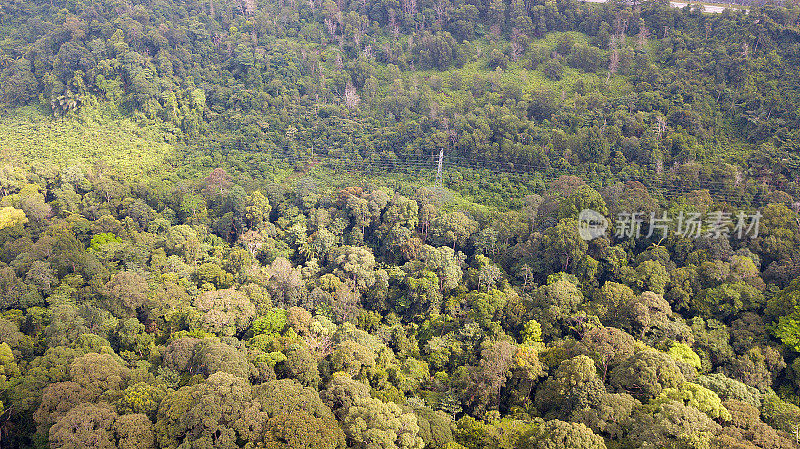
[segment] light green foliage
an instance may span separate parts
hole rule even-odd
[[[784,401],[774,394],[769,394],[764,397],[762,404],[762,414],[766,422],[776,429],[791,433],[796,432],[797,426],[800,425],[800,408],[795,404]]]
[[[269,352],[265,354],[265,361],[270,367],[274,368],[276,364],[286,361],[287,357],[282,352],[276,351],[272,351],[274,352]]]
[[[392,402],[383,402],[378,399],[356,397],[342,424],[346,434],[354,443],[355,447],[360,448],[383,447],[389,449],[423,449],[424,441],[419,435],[419,428],[417,424],[417,419],[413,412],[404,413],[400,406]]]
[[[429,270],[422,270],[422,271],[411,273],[405,277],[404,282],[409,293],[400,298],[397,302],[397,312],[403,312],[407,310],[414,311],[434,313],[438,312],[442,297],[440,289],[440,281],[436,273]]]
[[[471,235],[477,231],[477,223],[462,212],[455,212],[438,217],[431,225],[431,237],[436,246],[451,246],[455,249],[456,247],[463,248]]]
[[[162,399],[166,396],[166,391],[164,387],[152,385],[142,382],[128,386],[123,392],[117,404],[117,410],[123,415],[134,413],[144,414],[151,418],[155,418],[155,416]]]
[[[329,336],[333,334],[336,330],[336,324],[326,317],[322,315],[318,315],[313,318],[310,327],[312,333],[322,336]]]
[[[479,254],[476,258],[477,268],[476,267],[477,275],[477,282],[479,289],[484,289],[489,290],[493,288],[503,280],[504,276],[502,269],[496,265],[487,257]]]
[[[410,199],[398,194],[396,194],[390,201],[383,215],[383,222],[382,227],[387,230],[397,226],[413,229],[417,227],[419,220],[418,218],[419,206],[416,200]]]
[[[498,313],[505,305],[508,301],[510,295],[515,295],[514,291],[502,291],[495,289],[485,293],[477,291],[470,292],[459,297],[460,301],[468,308],[470,318],[484,326],[495,319]]]
[[[196,275],[201,285],[204,289],[209,290],[216,288],[224,289],[229,288],[233,284],[234,278],[232,274],[225,271],[216,263],[210,262],[201,264],[197,269]]]
[[[687,345],[679,342],[675,342],[666,353],[678,362],[687,364],[698,370],[701,368],[701,361],[699,356]]]
[[[696,306],[704,315],[709,317],[713,316],[726,317],[740,314],[743,310],[752,310],[762,306],[763,302],[763,294],[756,288],[743,282],[726,283],[714,288],[705,290],[701,293]]]
[[[556,226],[547,229],[544,233],[542,241],[542,246],[547,249],[544,255],[544,259],[554,271],[562,271],[567,272],[574,271],[584,260],[588,246],[586,241],[581,238],[578,232],[578,223],[576,218],[571,217],[560,220]]]
[[[0,385],[5,385],[6,382],[19,375],[20,371],[11,348],[8,343],[4,342],[0,343]]]
[[[424,267],[429,270],[435,272],[440,282],[439,290],[448,291],[455,289],[462,280],[462,270],[456,254],[452,249],[445,247],[439,247],[437,248],[426,245],[420,249],[420,260],[424,262]]]
[[[581,186],[571,194],[560,201],[558,205],[557,216],[560,219],[577,218],[579,213],[585,209],[590,209],[600,213],[601,215],[608,216],[608,210],[604,200],[598,192],[587,185]]]
[[[663,294],[665,290],[665,286],[669,281],[669,274],[664,266],[657,261],[653,260],[644,261],[636,267],[637,285],[644,290],[649,290],[659,294]]]
[[[28,222],[28,219],[23,210],[8,206],[0,208],[0,229],[2,229],[24,224]]]
[[[767,303],[766,310],[769,315],[776,318],[786,315],[790,315],[800,308],[800,278],[792,281],[789,285]]]
[[[625,307],[635,301],[635,294],[631,288],[626,285],[614,282],[606,282],[599,290],[596,295],[593,306],[599,316],[607,320],[609,324],[622,324],[624,306]]]
[[[135,318],[129,318],[119,322],[115,334],[121,356],[129,359],[132,358],[146,356],[153,353],[156,349],[154,339],[152,335],[146,332],[146,327]]]
[[[734,400],[743,402],[756,407],[760,407],[762,398],[762,394],[755,388],[747,385],[741,382],[730,378],[721,373],[713,373],[700,376],[696,379],[696,383],[715,392],[722,400]]]
[[[682,448],[700,449],[709,447],[712,436],[720,431],[721,427],[704,413],[693,407],[685,405],[682,401],[657,401],[650,405],[645,405],[636,410],[633,417],[636,423],[632,428],[631,440],[636,441],[637,446],[642,448],[655,447],[675,449]]]
[[[390,369],[390,376],[393,372],[393,382],[398,388],[404,392],[412,393],[419,390],[421,386],[430,378],[429,366],[426,362],[410,357],[402,361],[398,369]]]
[[[788,347],[796,352],[800,352],[800,280],[794,280],[793,282],[767,303],[767,310],[772,316],[777,318],[777,324],[774,329],[774,334]]]
[[[536,428],[528,439],[527,446],[536,449],[605,449],[606,447],[602,437],[594,434],[591,429],[580,423],[574,423],[557,420],[548,421]]]
[[[543,316],[541,321],[542,331],[545,336],[558,335],[561,331],[561,326],[565,325],[568,317],[578,310],[584,300],[584,296],[577,284],[577,278],[562,272],[548,276],[546,285],[542,285],[533,292],[534,304],[541,309]]]
[[[279,334],[283,332],[287,324],[287,315],[285,310],[280,308],[273,308],[264,315],[256,318],[253,322],[251,329],[254,335],[267,334]]]
[[[796,352],[800,352],[800,312],[796,311],[789,315],[781,317],[775,330],[775,335],[788,347]]]
[[[522,332],[522,343],[528,345],[534,345],[542,341],[542,336],[541,325],[535,320],[530,320],[525,323],[524,328]]]
[[[122,243],[122,240],[116,236],[112,233],[106,233],[100,233],[93,236],[90,243],[90,248],[95,251],[100,251],[102,246],[111,243]]]
[[[716,393],[706,388],[691,382],[686,382],[678,388],[666,388],[662,392],[651,404],[656,404],[662,401],[682,401],[685,405],[696,408],[709,416],[709,418],[722,421],[731,421],[731,415],[723,405],[721,400]]]
[[[198,88],[195,88],[190,92],[191,104],[196,110],[202,111],[206,106],[206,96],[203,90]]]
[[[376,366],[378,355],[374,349],[370,347],[353,340],[346,340],[337,345],[335,349],[326,361],[326,371],[332,373],[340,371],[346,373],[356,380],[365,380],[369,378]]]
[[[111,118],[102,116],[109,112],[110,105],[101,105],[95,110],[88,110],[82,114],[87,119],[78,124],[72,121],[52,121],[35,112],[5,116],[0,123],[0,146],[3,150],[5,160],[34,162],[38,161],[58,166],[67,162],[104,160],[118,169],[121,173],[132,176],[153,173],[161,169],[164,159],[174,148],[165,141],[173,134],[155,125],[141,127],[136,121],[129,118]]]
[[[605,392],[605,387],[597,375],[596,366],[591,358],[582,355],[564,361],[559,365],[555,373],[546,380],[539,388],[536,395],[537,408],[544,412],[545,416],[562,417],[569,417],[574,410],[591,406],[595,406]]]
[[[246,209],[247,213],[247,218],[250,222],[250,226],[255,229],[259,229],[263,227],[265,223],[269,223],[269,215],[271,210],[271,206],[268,199],[259,191],[255,191],[250,194],[248,202],[249,204]]]
[[[477,420],[467,415],[458,420],[454,432],[454,436],[459,443],[468,448],[504,448],[529,447],[528,437],[535,428],[536,423],[508,418],[485,421]]]
[[[374,284],[375,280],[374,267],[375,269],[375,259],[370,249],[365,247],[357,247],[345,246],[340,250],[340,254],[334,259],[337,266],[336,273],[344,283],[350,282],[359,290],[366,290]]]

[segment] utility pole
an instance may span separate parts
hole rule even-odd
[[[442,176],[443,160],[443,156],[444,152],[443,149],[440,149],[438,164],[437,174],[436,181],[437,186],[440,187],[442,186]]]
[[[795,425],[795,435],[797,444],[800,444],[800,424],[796,424],[798,425]]]

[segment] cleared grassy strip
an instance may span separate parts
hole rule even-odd
[[[121,175],[137,176],[154,174],[163,170],[163,165],[167,157],[174,152],[175,135],[164,124],[140,124],[131,119],[120,116],[105,106],[85,110],[76,116],[64,119],[53,119],[32,106],[14,110],[0,118],[0,155],[4,162],[12,162],[23,165],[45,164],[56,167],[78,164],[91,164],[102,160]]]

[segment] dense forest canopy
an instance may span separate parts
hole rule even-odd
[[[0,448],[445,448],[626,449],[797,448],[800,423],[800,6],[769,4],[711,14],[658,1],[594,3],[528,0],[278,0],[5,0],[0,3],[0,421]],[[597,238],[583,238],[585,211],[609,228]],[[650,233],[655,218],[679,219],[684,228]],[[443,153],[441,181],[436,173],[439,154]]]
[[[332,153],[360,159],[387,160],[447,151],[474,161],[509,162],[610,178],[641,179],[699,160],[735,162],[756,179],[786,189],[796,189],[789,171],[797,168],[798,90],[798,9],[773,6],[706,16],[653,1],[632,7],[564,2],[415,2],[272,2],[205,1],[81,2],[5,2],[2,11],[3,99],[9,104],[40,103],[57,115],[83,107],[87,101],[112,101],[130,113],[176,126],[188,140],[201,135],[210,140],[204,148],[234,151]],[[738,179],[737,167],[721,167],[698,175],[706,181],[724,182]],[[690,183],[693,178],[679,175],[674,178]]]

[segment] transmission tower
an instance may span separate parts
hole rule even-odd
[[[437,186],[441,187],[442,185],[442,176],[443,160],[443,156],[444,152],[443,149],[440,149],[437,172],[436,181]]]

